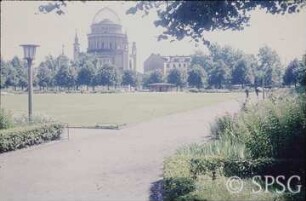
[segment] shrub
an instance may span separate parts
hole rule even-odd
[[[5,129],[13,127],[13,120],[11,114],[5,111],[3,110],[5,109],[0,109],[0,129]]]
[[[218,139],[219,139],[223,136],[228,135],[228,131],[229,133],[233,128],[234,120],[232,116],[233,115],[227,114],[221,117],[216,118],[216,119],[213,125],[211,125],[211,134],[214,136]]]
[[[209,173],[213,180],[216,178],[216,173],[223,167],[223,163],[224,159],[220,157],[208,157],[203,158],[194,158],[190,160],[190,171],[192,175],[192,178],[196,180],[197,176],[202,174],[204,175]]]
[[[258,116],[256,119],[249,114],[245,115],[244,121],[248,128],[249,135],[246,142],[246,146],[252,158],[269,157],[281,159],[296,158],[304,158],[305,156],[304,148],[305,144],[306,122],[306,100],[302,97],[278,98],[274,100],[268,100],[259,105],[260,110],[256,112],[257,111],[251,110]],[[258,114],[260,111],[262,114]]]
[[[235,160],[249,158],[249,157],[246,152],[245,144],[240,143],[236,141],[226,140],[225,136],[224,138],[205,143],[206,144],[194,144],[186,146],[180,148],[177,152],[178,155],[186,155],[190,157],[190,158],[195,157],[204,157],[215,156],[227,158]]]
[[[195,190],[195,182],[193,179],[186,177],[176,177],[174,178],[168,178],[164,180],[164,200],[167,201],[172,201],[179,200],[180,197],[185,195]]]
[[[164,162],[164,178],[181,177],[190,177],[190,162],[191,157],[185,156],[176,155],[166,159]]]
[[[46,124],[44,125],[37,125],[25,127],[14,128],[2,130],[0,132],[0,153],[14,150],[22,148],[36,144],[39,144],[48,141],[59,139],[61,134],[63,130],[63,125],[59,124]]]

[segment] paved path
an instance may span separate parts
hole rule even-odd
[[[192,111],[167,116],[128,127],[120,130],[70,129],[71,139],[54,142],[0,155],[0,201],[7,201],[120,201],[144,201],[149,200],[151,184],[161,179],[163,159],[173,153],[179,146],[197,141],[204,140],[208,136],[209,125],[217,115],[222,115],[226,111],[231,113],[238,110],[240,103],[236,101],[230,101]]]

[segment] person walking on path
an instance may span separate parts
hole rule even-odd
[[[246,96],[246,100],[249,99],[249,90],[248,86],[245,90]]]
[[[257,87],[255,87],[255,92],[258,99],[259,96],[259,88]]]

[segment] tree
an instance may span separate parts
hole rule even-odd
[[[300,85],[305,87],[306,85],[306,60],[305,58],[305,63],[303,64],[302,62],[298,69],[297,71],[298,71],[297,79],[299,84],[300,84]]]
[[[155,71],[151,72],[152,73],[146,75],[144,78],[144,82],[143,83],[145,87],[146,85],[146,87],[150,84],[156,83],[160,83],[163,82],[163,76],[161,72],[159,71]]]
[[[136,73],[134,71],[130,70],[125,70],[123,73],[122,79],[122,83],[121,83],[122,85],[131,86],[135,87],[136,85],[137,80]]]
[[[226,85],[230,84],[230,70],[228,66],[221,60],[215,62],[212,70],[209,74],[209,78],[208,81],[210,86],[215,86],[213,87],[218,88],[220,89],[224,87],[224,85]]]
[[[52,78],[52,74],[51,69],[50,69],[46,66],[45,62],[42,62],[39,67],[38,69],[37,76],[37,82],[39,83],[37,83],[40,88],[46,88],[44,87],[49,88],[47,87],[51,86]]]
[[[266,46],[263,47],[259,49],[258,58],[259,63],[257,71],[256,82],[257,85],[262,85],[263,87],[275,85],[279,85],[281,82],[281,63],[279,55],[273,50],[270,48]]]
[[[70,89],[70,88],[74,87],[76,82],[76,75],[77,77],[76,70],[72,67],[67,66],[69,65],[62,65],[57,73],[55,77],[56,83],[58,86],[63,87],[67,87],[69,91]]]
[[[205,71],[205,72],[209,73],[212,69],[214,65],[213,57],[210,55],[204,55],[204,53],[199,51],[197,51],[193,56],[192,55],[191,66],[196,65],[198,65],[202,67]]]
[[[154,22],[155,26],[160,26],[166,29],[158,38],[159,40],[173,37],[180,40],[186,37],[190,37],[196,41],[202,40],[206,44],[210,43],[202,36],[205,32],[217,30],[243,30],[249,23],[251,16],[250,11],[254,10],[257,8],[264,9],[266,13],[277,14],[295,13],[300,11],[306,4],[306,2],[302,0],[296,0],[290,1],[286,0],[272,1],[244,1],[240,0],[236,1],[220,0],[216,1],[139,1],[125,12],[128,14],[134,14],[139,11],[147,14],[152,10],[157,12],[159,19]],[[53,12],[59,15],[65,14],[68,1],[47,2],[39,6],[39,11],[43,13],[48,13]]]
[[[245,84],[247,84],[251,83],[252,74],[251,69],[251,64],[247,57],[244,57],[237,61],[237,62],[234,67],[232,74],[232,84],[240,84],[242,87],[243,88]]]
[[[108,91],[109,89],[110,86],[114,86],[117,83],[118,79],[118,72],[117,74],[116,70],[115,66],[114,66],[110,64],[104,64],[100,70],[99,71],[97,75],[97,80],[96,82],[103,86],[107,86]]]
[[[95,70],[93,66],[90,62],[87,62],[86,65],[83,66],[79,71],[77,77],[77,84],[80,85],[86,85],[87,87],[92,85],[93,79],[95,72]]]
[[[17,86],[18,86],[19,80],[18,74],[16,69],[14,68],[10,62],[8,63],[7,64],[7,75],[6,79],[5,86],[11,86],[15,88],[15,91]]]
[[[1,57],[0,63],[1,61],[0,74],[0,88],[5,88],[6,86],[6,82],[8,75],[8,69],[7,64]]]
[[[243,52],[235,49],[230,46],[223,46],[223,47],[217,44],[212,44],[209,48],[210,53],[209,55],[215,63],[216,62],[221,61],[226,65],[227,65],[230,70],[232,71],[237,61],[243,57]]]
[[[160,26],[166,29],[157,39],[166,39],[169,37],[173,37],[180,40],[186,37],[190,37],[196,41],[203,40],[204,44],[210,44],[203,36],[205,32],[217,30],[243,30],[245,26],[249,25],[250,16],[250,11],[254,10],[257,8],[264,9],[267,13],[274,14],[297,13],[301,8],[305,6],[306,2],[301,0],[287,1],[241,1],[243,0],[236,1],[221,0],[217,1],[177,1],[163,2],[159,1],[155,2],[147,1],[140,1],[126,12],[129,14],[134,14],[138,11],[142,11],[146,14],[151,10],[156,10],[159,19],[154,22],[155,26]]]
[[[205,73],[202,67],[198,65],[195,65],[189,70],[188,75],[188,79],[187,79],[189,86],[198,88],[199,89],[203,87],[205,79],[204,81],[204,79]]]
[[[180,70],[175,68],[170,70],[167,76],[167,82],[175,85],[177,88],[185,86],[186,82],[186,76],[184,76],[184,72],[183,72]]]
[[[98,58],[94,55],[82,52],[79,55],[78,59],[74,63],[76,66],[80,68],[85,67],[89,65],[91,65],[95,68],[97,67],[98,63]]]
[[[285,85],[290,85],[294,84],[295,88],[298,81],[298,76],[300,65],[303,65],[297,60],[299,59],[294,59],[294,60],[290,62],[286,69],[283,77],[283,81]]]
[[[25,87],[27,87],[28,81],[27,72],[28,66],[24,65],[26,64],[16,56],[11,60],[12,67],[16,69],[17,74],[18,78],[18,82],[17,86],[21,87],[23,91],[24,86]]]

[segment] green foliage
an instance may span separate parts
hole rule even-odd
[[[137,2],[135,6],[131,7],[127,12],[129,14],[133,14],[139,11],[145,12],[147,14],[151,9],[157,12],[159,19],[154,22],[155,25],[165,28],[165,30],[159,37],[159,39],[166,39],[169,37],[174,37],[179,40],[180,40],[186,37],[191,37],[198,43],[201,39],[206,44],[210,44],[203,35],[206,31],[221,30],[241,30],[246,26],[247,26],[251,17],[250,11],[255,10],[257,8],[263,9],[268,13],[275,14],[294,13],[299,11],[306,3],[298,0],[294,1],[231,1],[221,0],[219,1],[184,1],[162,2],[141,1]]]
[[[144,78],[144,79],[143,83],[146,88],[149,84],[157,83],[159,83],[163,82],[163,77],[161,72],[157,71],[155,71],[151,72],[152,73],[146,75]]]
[[[39,86],[45,88],[43,87],[48,87],[52,85],[52,72],[50,68],[48,68],[45,62],[42,62],[39,67],[38,70],[37,76],[38,82],[38,84]]]
[[[242,59],[238,60],[234,67],[234,69],[232,73],[232,84],[239,84],[243,86],[246,84],[250,84],[252,81],[251,63],[248,58],[243,57]]]
[[[224,161],[221,157],[211,156],[213,157],[209,156],[205,158],[192,158],[190,161],[190,172],[192,176],[193,179],[196,179],[198,175],[212,174],[211,175],[212,179],[215,179],[217,171],[220,171],[220,169],[223,165]]]
[[[280,99],[270,100],[263,102],[261,106],[264,110],[257,111],[257,113],[262,112],[261,118],[257,118],[254,122],[254,118],[246,115],[248,129],[250,135],[246,144],[247,148],[250,152],[253,158],[263,157],[284,158],[299,158],[305,156],[304,152],[301,148],[305,146],[306,118],[306,103],[304,97],[296,98],[289,97]]]
[[[229,46],[221,46],[217,44],[214,44],[209,47],[209,55],[205,55],[198,51],[194,56],[193,54],[191,65],[198,65],[202,67],[207,75],[207,80],[208,88],[217,88],[219,89],[224,88],[228,88],[231,86],[229,85],[238,84],[243,87],[246,85],[254,83],[254,70],[257,65],[257,61],[255,55],[248,55],[239,50],[237,50]]]
[[[129,85],[135,87],[137,83],[136,84],[137,80],[137,77],[136,72],[135,72],[131,70],[126,70],[123,72],[122,81],[122,85],[127,85],[125,86]]]
[[[205,73],[203,69],[200,66],[196,65],[195,64],[188,72],[188,77],[187,79],[189,86],[198,88],[199,89],[203,87],[205,82]]]
[[[171,84],[173,84],[177,87],[182,87],[186,85],[186,77],[185,73],[181,70],[175,68],[170,70],[167,76],[167,82]]]
[[[11,114],[7,112],[3,109],[0,109],[0,129],[7,129],[13,127],[13,119]]]
[[[79,71],[77,77],[77,84],[80,85],[84,85],[89,86],[93,84],[93,79],[95,74],[95,70],[92,64],[91,63],[87,63],[86,66],[82,67]]]
[[[192,156],[184,155],[180,155],[176,154],[176,155],[169,157],[164,161],[164,178],[185,177],[191,177],[190,170],[190,163],[189,161],[191,160]]]
[[[15,128],[0,130],[0,153],[14,150],[41,143],[48,141],[59,139],[61,134],[63,130],[63,126],[59,124],[53,124],[47,125],[39,125],[23,127]]]
[[[17,80],[17,86],[22,88],[22,89],[27,86],[28,81],[27,78],[27,69],[29,69],[24,67],[27,67],[25,62],[24,62],[16,56],[11,60],[12,67],[15,69],[16,69]]]
[[[7,64],[1,57],[0,62],[0,66],[1,64],[0,69],[0,88],[4,88],[5,86],[6,80],[8,75],[8,71]]]
[[[164,178],[182,176],[194,179],[197,189],[179,197],[183,200],[201,200],[209,197],[202,192],[207,192],[207,188],[217,187],[212,181],[218,181],[230,176],[238,176],[247,179],[255,175],[283,175],[287,178],[293,175],[299,175],[301,178],[305,178],[305,153],[304,149],[305,145],[306,121],[306,103],[305,94],[297,95],[284,90],[273,94],[266,100],[253,104],[249,104],[239,113],[233,116],[227,115],[217,119],[211,130],[216,139],[210,142],[203,144],[194,144],[180,148],[177,152],[175,156],[167,159],[165,163]],[[262,200],[277,199],[284,200],[291,199],[292,195],[282,194],[277,197],[269,192],[269,199],[261,195]],[[248,193],[248,198],[245,191],[233,200],[245,199],[250,201],[252,196]],[[215,191],[209,199],[216,200],[221,199],[218,193],[223,191]],[[294,198],[300,199],[302,193],[300,193]],[[227,200],[233,196],[226,193]],[[201,178],[205,178],[205,182],[201,183]],[[301,184],[305,185],[305,180],[302,179]]]
[[[214,124],[211,125],[211,134],[217,138],[218,139],[225,136],[226,135],[233,129],[234,120],[232,116],[233,115],[227,114],[221,117],[217,118],[216,117]]]
[[[210,75],[209,76],[208,83],[209,81],[210,86],[214,86],[216,88],[220,89],[224,87],[224,85],[226,86],[229,84],[230,80],[230,70],[229,66],[228,66],[221,60],[220,60],[215,63]]]
[[[259,64],[257,69],[256,70],[256,85],[267,87],[265,86],[273,86],[281,83],[281,63],[279,55],[275,51],[270,48],[266,46],[265,46],[259,49],[258,57],[258,60]]]
[[[100,85],[105,86],[109,87],[108,88],[108,90],[110,86],[113,86],[118,83],[118,79],[117,75],[118,73],[114,65],[106,64],[102,66],[102,67],[98,72],[97,77],[97,81]]]
[[[297,77],[298,82],[300,85],[305,87],[306,85],[306,60],[305,58],[305,63],[299,66],[298,70],[297,68],[298,73],[296,74],[298,74]],[[306,56],[305,57],[306,59]]]
[[[279,59],[277,53],[266,47],[262,48],[257,58],[253,55],[249,55],[245,54],[241,51],[228,46],[222,46],[214,44],[209,47],[209,55],[198,52],[192,57],[191,66],[188,66],[189,73],[184,70],[172,69],[167,76],[167,82],[175,85],[178,87],[185,87],[188,78],[189,86],[199,88],[205,87],[206,88],[229,89],[238,84],[243,87],[247,85],[257,85],[264,85],[268,86],[281,84],[281,75]],[[42,89],[53,90],[53,91],[64,88],[71,89],[78,89],[79,86],[92,86],[94,91],[96,86],[108,86],[129,85],[134,86],[142,84],[146,87],[150,84],[165,81],[161,72],[153,72],[142,77],[135,72],[129,70],[121,72],[115,67],[112,69],[104,67],[100,68],[99,60],[96,56],[84,53],[81,53],[78,61],[71,61],[66,56],[62,55],[56,57],[48,56],[39,66],[37,74],[34,78],[34,86],[37,85]],[[19,58],[15,57],[10,61],[5,62],[1,60],[1,88],[12,87],[16,89],[19,87],[23,88],[27,86],[27,73],[23,63]],[[302,86],[305,82],[305,65],[301,65],[297,70],[297,82]]]
[[[66,87],[69,89],[74,86],[75,86],[77,74],[75,67],[69,66],[68,61],[66,57],[62,56],[63,57],[58,58],[60,63],[60,67],[55,76],[55,80],[57,85],[62,87]]]
[[[164,180],[164,200],[167,201],[172,201],[176,200],[181,196],[185,195],[195,190],[195,183],[193,179],[186,177],[177,177],[175,178],[168,178]]]
[[[6,72],[7,70],[6,77],[7,75],[6,80],[6,82],[5,82],[4,86],[10,86],[17,87],[19,82],[19,78],[17,70],[13,67],[11,63],[8,63],[6,67]]]

